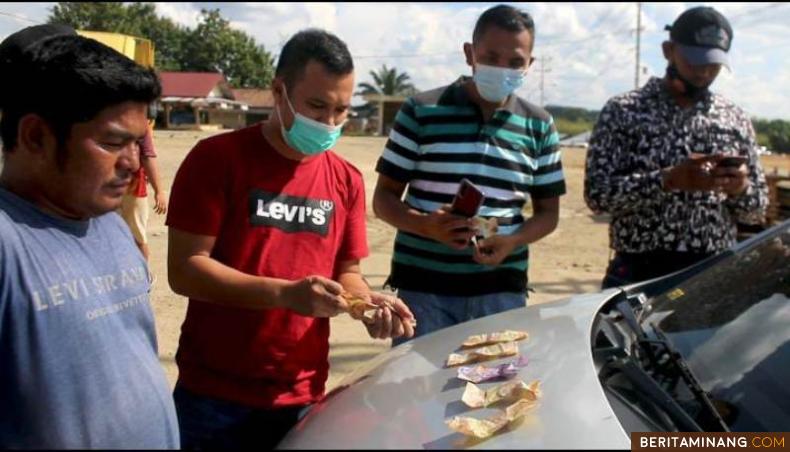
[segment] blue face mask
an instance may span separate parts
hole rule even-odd
[[[487,101],[496,103],[502,101],[517,89],[523,85],[526,74],[524,70],[506,68],[476,64],[473,77],[476,87],[481,97]]]
[[[319,154],[333,147],[341,135],[343,124],[334,127],[308,118],[295,111],[288,97],[287,93],[285,93],[285,98],[291,111],[294,116],[294,121],[290,129],[286,132],[283,121],[278,107],[277,112],[281,125],[281,132],[284,140],[290,147],[305,155],[310,156]]]

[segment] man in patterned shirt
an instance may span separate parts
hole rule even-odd
[[[399,112],[384,151],[377,165],[379,176],[372,206],[377,215],[398,229],[395,241],[390,282],[418,319],[415,337],[475,318],[525,306],[527,285],[528,245],[550,234],[557,227],[560,197],[565,191],[557,134],[552,118],[546,111],[519,98],[514,92],[523,82],[526,71],[533,59],[534,22],[528,13],[500,4],[484,12],[478,20],[470,43],[464,44],[467,64],[473,68],[474,77],[462,77],[454,83],[409,98]],[[483,190],[485,198],[478,214],[485,219],[495,218],[499,226],[496,234],[470,246],[472,220],[448,212],[447,208],[464,177]],[[521,214],[528,198],[532,201],[533,213],[528,219]],[[404,340],[395,338],[395,346]]]
[[[601,112],[591,138],[586,162],[585,197],[588,206],[596,213],[609,213],[612,217],[610,229],[610,246],[616,251],[603,282],[604,288],[650,279],[685,268],[733,245],[736,238],[736,223],[761,223],[767,206],[767,190],[764,174],[755,151],[755,134],[749,118],[737,105],[708,90],[723,65],[728,65],[728,54],[733,36],[732,28],[726,18],[711,7],[695,7],[680,15],[669,29],[671,38],[661,47],[668,64],[666,76],[661,79],[653,77],[641,88],[610,99]]]

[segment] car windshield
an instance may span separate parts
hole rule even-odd
[[[734,254],[649,301],[640,321],[645,329],[657,327],[680,353],[722,417],[732,431],[785,431],[790,425],[790,346],[790,221],[763,239],[744,247]]]

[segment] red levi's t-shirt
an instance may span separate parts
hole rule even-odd
[[[217,237],[211,258],[248,274],[296,280],[313,274],[335,279],[339,262],[367,257],[364,186],[361,172],[330,150],[300,162],[283,158],[264,138],[259,125],[204,139],[193,148],[179,168],[172,187],[167,225],[184,232]],[[196,393],[259,408],[274,408],[315,402],[323,395],[328,372],[329,319],[303,316],[284,308],[257,310],[229,307],[190,298],[176,357],[179,370],[179,384]]]

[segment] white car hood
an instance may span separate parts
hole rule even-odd
[[[371,360],[341,382],[339,387],[313,408],[280,444],[279,448],[376,449],[496,448],[501,449],[629,449],[630,441],[611,408],[598,381],[592,358],[590,339],[593,320],[598,308],[617,291],[611,290],[599,294],[578,296],[562,301],[515,310],[461,324],[408,342]],[[497,413],[496,408],[470,409],[460,401],[466,383],[456,378],[458,368],[444,368],[444,361],[468,335],[498,331],[506,329],[525,330],[531,335],[528,340],[519,342],[520,353],[530,360],[517,376],[528,383],[536,379],[541,380],[543,396],[539,405],[519,424],[484,441],[473,441],[449,430],[444,421],[458,414],[482,418]],[[479,385],[485,390],[499,383],[486,382]],[[489,362],[495,364],[515,359],[511,357]]]

